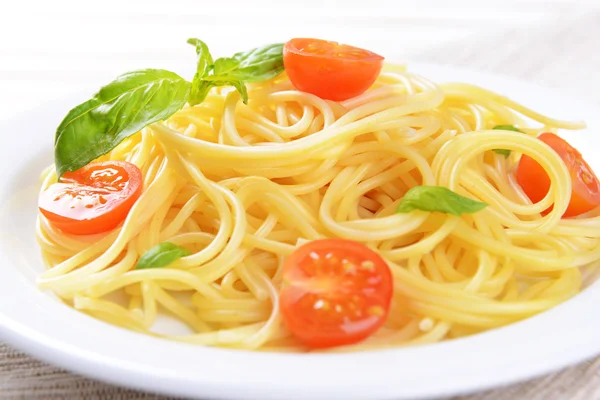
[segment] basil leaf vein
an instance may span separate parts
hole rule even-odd
[[[522,131],[512,125],[498,125],[491,128],[494,130],[499,130],[512,131],[516,132],[523,133]],[[512,150],[504,149],[494,149],[493,151],[498,154],[502,155],[506,158],[510,157],[511,151]]]
[[[418,186],[410,189],[401,200],[396,211],[399,213],[407,213],[416,210],[445,213],[459,216],[465,213],[475,213],[485,208],[487,204],[464,197],[444,187],[438,186]]]
[[[112,150],[122,141],[151,123],[166,119],[185,105],[190,91],[190,83],[173,72],[156,69],[147,69],[127,73],[120,76],[115,80],[102,88],[89,100],[73,108],[62,121],[57,129],[55,137],[55,162],[57,175],[61,176],[64,172],[76,170]]]
[[[135,269],[139,269],[158,268],[165,267],[182,257],[192,254],[187,249],[169,242],[163,242],[153,247],[145,253],[139,259]]]

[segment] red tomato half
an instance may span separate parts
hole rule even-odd
[[[382,67],[384,58],[370,51],[335,42],[316,39],[300,38],[295,38],[285,44],[283,52],[283,59],[286,72],[294,86],[299,90],[314,94],[324,99],[339,101],[345,100],[359,95],[366,91],[374,82],[378,76]]]
[[[572,193],[568,207],[562,217],[573,217],[592,210],[600,205],[600,184],[597,177],[578,151],[561,138],[553,133],[543,133],[538,138],[551,147],[561,158],[566,165],[570,173],[572,182]],[[549,177],[543,168],[534,159],[524,154],[520,159],[516,174],[517,181],[532,202],[536,203],[542,200],[548,192],[551,184]],[[549,208],[544,214],[548,213],[553,208]]]
[[[65,173],[59,182],[52,185],[39,196],[39,208],[42,214],[56,227],[67,233],[82,235],[101,233],[117,227],[126,217],[129,211],[142,192],[142,174],[138,167],[131,163],[118,161],[109,161],[91,163],[77,171]]]
[[[284,284],[280,294],[280,305],[284,321],[288,329],[300,340],[309,346],[317,348],[344,345],[359,342],[374,333],[385,321],[389,311],[393,290],[391,270],[379,255],[362,244],[353,241],[341,239],[324,239],[308,243],[300,247],[286,259],[283,269]]]

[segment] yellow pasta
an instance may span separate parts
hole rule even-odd
[[[93,237],[70,236],[54,228],[43,216],[39,217],[36,234],[49,269],[39,279],[40,287],[51,290],[75,308],[107,322],[144,333],[195,344],[272,351],[307,351],[283,325],[278,304],[282,264],[300,243],[334,236],[364,243],[384,257],[394,276],[394,293],[391,312],[383,328],[360,344],[335,349],[339,351],[425,344],[463,336],[509,324],[547,310],[577,294],[600,263],[600,218],[593,215],[576,219],[560,219],[570,200],[571,178],[559,156],[534,137],[545,130],[584,128],[584,124],[550,119],[493,92],[465,84],[435,84],[400,67],[386,66],[372,88],[358,97],[337,103],[295,90],[285,74],[265,82],[248,84],[249,103],[243,104],[237,91],[214,88],[202,104],[183,108],[166,121],[152,124],[123,142],[104,159],[131,161],[143,171],[144,191],[122,226],[111,232]],[[417,185],[442,186],[464,196],[489,204],[479,213],[457,216],[419,211],[401,214],[394,211],[407,190]],[[535,158],[545,169],[553,183],[545,200],[532,206],[515,181],[513,174],[520,152]],[[149,249],[166,240],[192,251],[165,268],[135,270],[136,261]],[[156,321],[162,313],[187,325],[188,332],[168,333],[156,328]],[[57,180],[54,167],[44,170],[42,191]],[[491,129],[501,124],[518,124],[526,134]],[[494,153],[493,149],[513,150],[510,158]],[[553,211],[543,217],[539,213],[554,204]]]

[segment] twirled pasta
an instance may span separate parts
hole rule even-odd
[[[600,261],[600,219],[595,217],[561,220],[571,192],[570,176],[559,156],[534,137],[540,132],[583,128],[583,124],[552,120],[494,93],[466,84],[435,84],[400,67],[387,65],[372,88],[358,97],[337,103],[295,90],[284,74],[270,81],[247,85],[250,101],[245,106],[236,91],[214,89],[203,104],[182,109],[165,122],[153,124],[122,143],[104,158],[131,161],[143,171],[144,191],[121,227],[107,234],[90,237],[68,236],[39,217],[36,234],[49,270],[40,277],[39,286],[51,290],[76,309],[119,326],[190,343],[240,348],[285,351],[306,350],[288,334],[279,317],[278,300],[282,261],[302,242],[327,237],[340,237],[362,242],[379,252],[391,268],[395,282],[391,313],[384,327],[366,341],[342,350],[421,344],[463,336],[515,322],[548,309],[578,293],[587,279],[591,280]],[[481,212],[459,216],[417,211],[406,214],[394,213],[398,202],[410,188],[420,185],[439,185],[490,205]],[[532,206],[512,174],[519,153],[529,154],[543,166],[552,180],[552,188],[544,201]],[[154,245],[166,241],[191,249],[193,253],[162,269],[134,270],[138,258]],[[194,333],[174,335],[152,331],[161,309],[185,323]],[[490,130],[497,124],[515,124],[524,128],[531,119],[543,125],[522,130],[527,134]],[[43,172],[42,191],[57,180],[53,166]],[[508,159],[491,151],[498,148],[514,150]],[[553,204],[553,211],[543,217],[539,213]]]

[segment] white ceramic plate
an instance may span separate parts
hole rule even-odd
[[[78,96],[42,106],[1,126],[0,168],[3,178],[0,185],[0,334],[3,339],[37,357],[79,373],[116,384],[173,395],[217,399],[393,399],[397,400],[446,396],[488,388],[536,376],[600,354],[600,321],[597,317],[600,300],[600,284],[595,284],[573,299],[545,313],[516,324],[472,337],[419,347],[348,354],[277,354],[228,350],[188,345],[149,337],[105,324],[72,309],[35,287],[35,278],[43,269],[33,232],[36,213],[38,177],[42,168],[52,162],[53,131],[69,108],[85,98]],[[600,172],[600,109],[528,84],[485,74],[445,67],[410,65],[412,70],[438,81],[459,81],[475,83],[498,91],[555,117],[569,119],[587,119],[589,130],[567,135],[570,142],[580,149],[595,170]]]

